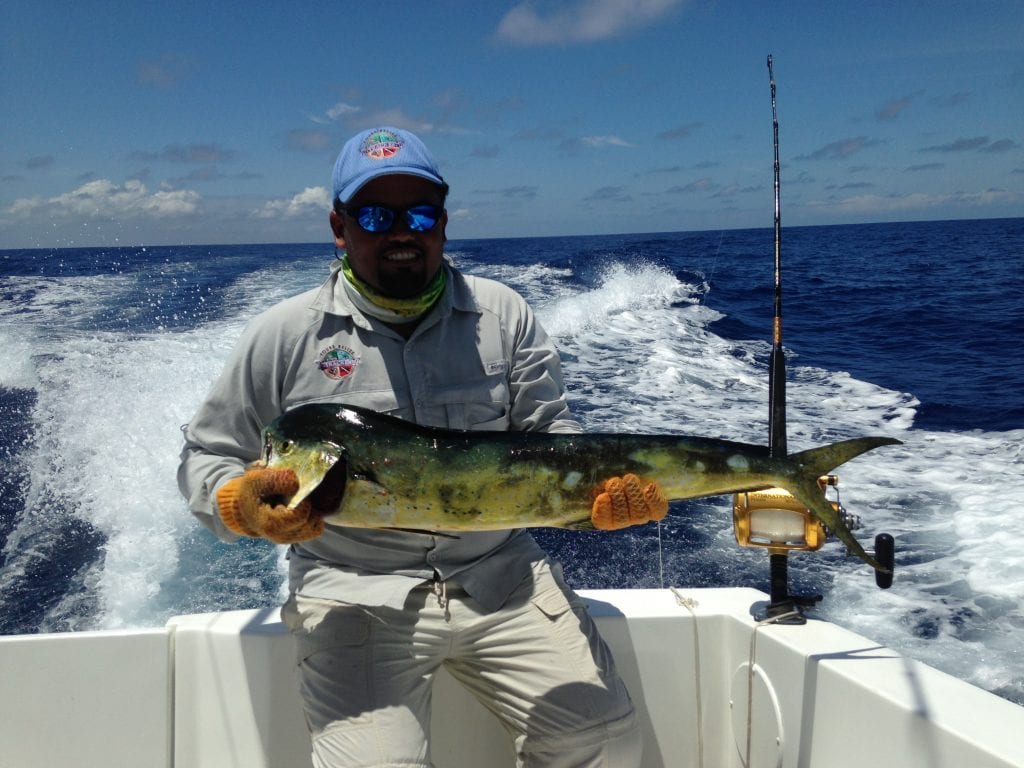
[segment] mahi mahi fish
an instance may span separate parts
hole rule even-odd
[[[264,448],[259,466],[294,470],[300,488],[287,502],[292,508],[308,497],[317,510],[329,509],[324,522],[340,526],[446,532],[542,527],[590,530],[593,500],[607,478],[633,473],[647,482],[656,480],[669,500],[712,496],[777,487],[787,490],[856,555],[876,569],[886,570],[865,551],[818,487],[817,478],[866,451],[901,441],[882,436],[848,440],[774,459],[765,447],[717,439],[676,435],[470,431],[426,427],[359,407],[340,404],[309,404],[287,411],[263,430]]]

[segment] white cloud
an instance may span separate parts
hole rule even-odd
[[[90,218],[128,218],[135,216],[169,217],[192,214],[199,209],[201,197],[197,192],[190,190],[163,190],[150,193],[143,181],[132,179],[120,186],[107,179],[98,179],[87,183],[70,192],[48,198],[37,197],[17,199],[5,212],[15,218],[25,218],[45,209],[48,216],[59,217],[83,216]]]
[[[263,207],[255,212],[255,217],[263,219],[295,219],[324,213],[330,209],[330,193],[325,187],[320,186],[306,188],[289,199],[273,200],[266,202]]]
[[[922,212],[955,208],[959,210],[1004,205],[1019,204],[1021,196],[1017,193],[993,189],[975,192],[959,192],[951,194],[931,194],[918,192],[889,195],[861,195],[840,199],[809,202],[806,207],[824,209],[848,215],[873,215],[884,214],[894,211],[917,211]]]
[[[452,124],[447,120],[433,121],[412,117],[400,108],[387,108],[383,107],[366,109],[349,105],[344,103],[334,105],[323,117],[309,116],[313,121],[320,124],[340,122],[353,131],[384,126],[396,126],[421,134],[437,133],[442,134],[467,135],[475,132]],[[441,95],[441,107],[450,111],[454,101]],[[292,143],[305,138],[299,131],[293,131],[294,137]]]
[[[164,90],[176,87],[189,78],[197,69],[196,61],[189,57],[172,54],[165,54],[158,59],[141,61],[138,65],[137,72],[138,83]]]
[[[345,102],[338,102],[321,115],[308,114],[309,119],[319,124],[329,124],[348,117],[362,111],[361,107],[349,104]]]
[[[545,13],[535,10],[535,2],[523,2],[512,9],[501,20],[496,34],[499,39],[515,45],[534,45],[589,42],[611,38],[629,30],[646,26],[678,7],[683,0],[634,0],[628,3],[621,0],[576,0],[574,4]]]
[[[327,116],[332,120],[334,120],[354,113],[360,111],[360,107],[347,104],[348,103],[340,102],[327,111]]]
[[[611,135],[609,136],[600,136],[584,137],[580,140],[586,145],[595,148],[609,146],[630,147],[635,146],[617,136]]]
[[[43,198],[36,197],[30,198],[22,198],[18,199],[3,212],[14,218],[24,218],[29,216],[35,211],[44,208],[47,203]]]
[[[434,123],[413,118],[407,115],[399,108],[379,110],[367,116],[359,122],[367,127],[391,125],[407,129],[420,134],[432,133],[437,127]]]

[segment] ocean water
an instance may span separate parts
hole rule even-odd
[[[784,342],[787,352],[790,451],[869,433],[898,437],[904,445],[876,450],[839,469],[841,501],[864,520],[863,541],[884,530],[897,538],[897,572],[892,590],[878,590],[870,570],[833,542],[817,553],[794,553],[789,567],[794,591],[825,594],[813,613],[1024,705],[1024,513],[1024,219],[799,228],[783,230]],[[174,483],[181,433],[252,313],[321,282],[333,253],[327,244],[0,251],[0,610],[0,634],[161,625],[174,614],[273,605],[282,597],[284,549],[254,540],[225,546],[203,531],[187,512]],[[767,367],[772,309],[772,229],[449,242],[448,254],[465,271],[502,280],[525,294],[560,347],[572,407],[588,429],[650,433],[674,432],[767,443]],[[734,545],[728,497],[674,503],[664,524],[610,534],[537,531],[538,539],[563,562],[575,587],[768,586],[768,555]]]

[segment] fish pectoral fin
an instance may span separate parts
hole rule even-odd
[[[598,530],[593,524],[590,519],[568,523],[560,527],[566,530],[579,531],[594,531]]]
[[[451,533],[439,531],[425,530],[405,528],[395,527],[382,528],[382,530],[416,534],[433,537],[443,538],[451,540],[459,540],[461,536]]]

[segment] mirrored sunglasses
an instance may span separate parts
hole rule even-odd
[[[417,205],[402,210],[398,210],[380,205],[365,205],[353,208],[347,207],[343,209],[345,213],[355,220],[364,231],[375,233],[385,233],[392,229],[398,216],[402,216],[407,227],[414,232],[426,232],[435,228],[444,212],[444,207],[432,205]]]

